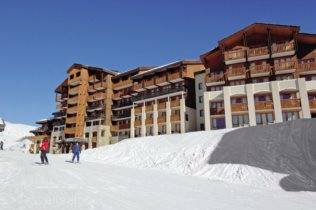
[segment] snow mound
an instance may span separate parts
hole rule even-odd
[[[27,152],[31,143],[31,141],[25,137],[33,135],[29,132],[35,129],[36,127],[23,124],[18,124],[12,123],[5,121],[6,126],[4,131],[0,133],[0,141],[4,141],[4,150],[16,151]]]
[[[137,138],[125,140],[117,144],[84,151],[81,156],[83,160],[89,161],[142,169],[147,168],[185,175],[190,175],[204,177],[213,180],[218,180],[238,184],[243,184],[261,187],[280,188],[289,191],[316,191],[316,119],[309,120],[296,120],[292,122],[283,123],[266,126],[260,126],[237,129],[228,129],[213,131],[207,131]]]

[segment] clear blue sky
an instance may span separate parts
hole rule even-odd
[[[75,62],[120,70],[124,70],[142,65],[160,65],[176,60],[197,58],[201,54],[213,48],[218,40],[253,22],[268,22],[284,24],[300,25],[303,32],[316,33],[316,1],[311,0],[299,1],[279,1],[275,0],[255,1],[238,1],[182,0],[177,1],[169,0],[143,1],[135,0],[131,1],[111,0],[104,1],[98,0],[57,0],[51,1],[35,0],[2,0],[0,10],[0,116],[10,121],[32,124],[38,119],[49,117],[55,109],[54,94],[55,87],[65,78],[67,68]]]

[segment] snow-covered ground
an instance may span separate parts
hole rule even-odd
[[[73,164],[65,161],[71,159],[70,155],[49,155],[50,165],[42,166],[35,163],[39,161],[39,156],[5,151],[0,153],[0,209],[179,209],[316,209],[316,120],[297,120],[289,123],[238,129],[230,129],[207,132],[198,132],[131,139],[123,141],[117,144],[84,151],[81,164]]]
[[[32,142],[27,139],[25,139],[25,137],[33,135],[28,131],[36,129],[36,127],[23,124],[18,124],[12,123],[5,121],[6,126],[4,131],[0,133],[0,141],[2,140],[4,143],[4,148],[5,150],[16,151],[27,152],[31,143]]]

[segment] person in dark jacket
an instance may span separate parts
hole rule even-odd
[[[0,141],[0,150],[3,150],[3,143],[4,145],[3,141]]]
[[[41,154],[40,156],[42,165],[43,164],[48,164],[48,159],[46,154],[48,153],[49,147],[49,142],[47,138],[44,138],[42,142],[40,148]]]
[[[79,157],[81,150],[80,151],[80,146],[78,142],[76,142],[72,147],[72,151],[73,155],[72,162],[74,162],[74,159],[77,158],[77,163],[79,163]]]

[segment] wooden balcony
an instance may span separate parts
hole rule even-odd
[[[153,105],[147,105],[145,108],[146,112],[154,111],[153,110]]]
[[[253,61],[263,59],[268,59],[269,57],[269,51],[267,46],[263,46],[265,47],[261,47],[248,49],[247,53],[248,57],[248,61]]]
[[[91,75],[89,78],[89,82],[91,83],[101,81],[95,76],[97,75]]]
[[[144,87],[150,89],[156,87],[155,82],[155,80],[153,76],[151,79],[148,79],[144,81]]]
[[[137,92],[145,90],[143,84],[141,83],[136,83],[136,81],[133,85],[133,90]]]
[[[246,68],[244,67],[240,67],[242,68],[232,68],[227,70],[227,79],[230,80],[234,80],[245,79],[246,77]]]
[[[309,100],[309,103],[310,109],[316,109],[316,99],[311,99],[313,100]]]
[[[118,131],[119,129],[119,125],[112,125],[111,127],[111,131]]]
[[[181,121],[180,114],[172,114],[171,117],[171,122],[176,122]]]
[[[180,105],[180,99],[176,100],[171,100],[170,103],[170,107],[172,108],[181,106]]]
[[[282,99],[281,102],[281,107],[285,109],[298,108],[300,108],[300,99]]]
[[[75,127],[69,128],[66,127],[65,130],[65,134],[75,134],[76,130],[76,128]]]
[[[276,43],[272,44],[272,56],[273,58],[278,57],[293,55],[295,54],[295,50],[294,43],[292,40],[291,42],[289,42],[277,44]]]
[[[245,54],[245,50],[243,49],[238,49],[240,50],[236,50],[226,51],[224,54],[225,64],[228,65],[226,64],[231,64],[245,62],[246,60]]]
[[[300,61],[297,65],[297,70],[300,75],[316,74],[316,61],[312,61],[308,62],[304,61]]]
[[[158,107],[157,105],[159,111],[160,110],[166,109],[166,103],[164,102],[162,103],[158,103]]]
[[[118,100],[121,99],[121,98],[123,94],[123,92],[121,91],[119,91],[113,94],[113,98],[114,100]]]
[[[147,125],[153,124],[153,118],[147,118],[145,122],[146,122],[146,126]]]
[[[246,103],[238,103],[234,104],[231,104],[231,111],[234,112],[243,112],[248,111],[248,104]]]
[[[133,82],[130,78],[125,80],[120,80],[119,82],[115,83],[113,83],[113,89],[120,89],[133,85]]]
[[[66,119],[66,123],[71,124],[75,124],[76,122],[76,117],[67,117]]]
[[[282,61],[284,62],[279,62],[274,64],[275,72],[275,74],[281,74],[294,73],[296,68],[296,61]]]
[[[273,110],[274,106],[273,108],[273,102],[271,101],[258,101],[256,102],[255,103],[255,109],[258,110]]]
[[[130,124],[126,124],[128,123],[124,124],[120,124],[119,126],[119,130],[128,129],[130,129]]]
[[[77,106],[73,106],[75,107],[67,108],[67,112],[68,114],[72,114],[77,113],[78,107]]]
[[[166,123],[166,116],[158,116],[157,122],[160,123]]]
[[[135,120],[134,125],[135,126],[141,126],[141,120]]]
[[[179,71],[175,71],[169,74],[168,77],[169,81],[172,82],[178,82],[183,80],[181,71],[177,70]]]
[[[256,77],[269,76],[271,72],[271,66],[268,64],[263,64],[259,65],[255,65],[250,67],[250,71],[251,77]]]
[[[217,108],[210,108],[210,115],[224,115],[225,113],[225,111],[223,107],[219,107]]]
[[[69,90],[69,95],[74,95],[78,94],[79,88],[81,86],[78,86],[74,87],[70,87]]]
[[[163,75],[156,78],[156,85],[163,85],[168,84],[167,77],[167,75]]]
[[[101,82],[101,81],[94,84],[94,89],[98,90],[102,90],[106,88],[106,82],[105,81]]]
[[[70,98],[69,98],[67,102],[69,104],[74,104],[78,103],[78,96]]]
[[[105,99],[105,93],[101,92],[99,92],[92,95],[89,95],[88,100],[90,102],[101,100]]]
[[[135,107],[134,109],[134,113],[137,114],[143,113],[142,112],[142,107]]]
[[[205,77],[205,82],[207,86],[221,85],[226,83],[225,82],[224,74],[207,74]]]
[[[77,78],[69,79],[68,82],[70,86],[74,86],[80,84],[82,82],[82,78],[80,77],[75,77]]]
[[[63,108],[61,103],[59,101],[56,105],[56,109],[59,110],[61,110]]]

